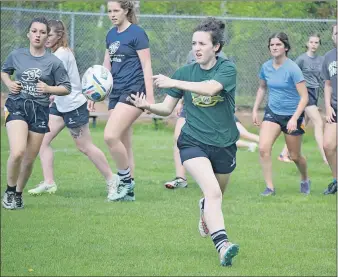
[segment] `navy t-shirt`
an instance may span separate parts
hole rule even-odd
[[[106,37],[106,47],[109,52],[111,65],[112,67],[111,71],[114,81],[113,89],[110,95],[111,98],[119,97],[122,93],[141,92],[146,93],[145,88],[144,76],[140,60],[136,51],[149,48],[149,40],[147,35],[143,29],[137,25],[131,24],[127,29],[119,33],[116,27],[112,28],[108,33]]]

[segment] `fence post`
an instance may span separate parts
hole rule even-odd
[[[75,45],[75,16],[73,12],[71,15],[71,19],[70,36],[70,46],[73,51],[76,49],[74,49]]]

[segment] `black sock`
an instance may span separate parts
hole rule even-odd
[[[21,196],[20,197],[22,196],[22,192],[15,192],[16,197],[17,196]]]
[[[6,193],[7,192],[15,192],[16,190],[16,186],[12,187],[7,185]]]
[[[225,229],[221,229],[211,234],[211,237],[214,243],[216,249],[219,253],[222,247],[224,243],[224,242],[228,241],[228,238]]]
[[[204,210],[205,198],[203,198],[202,203],[201,207],[202,205],[201,209],[202,207],[202,210]]]

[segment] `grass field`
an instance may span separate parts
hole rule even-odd
[[[240,245],[240,252],[230,269],[219,266],[218,257],[210,238],[203,239],[199,236],[197,225],[199,216],[198,203],[201,191],[190,177],[188,189],[166,190],[163,186],[164,182],[174,177],[174,167],[172,155],[173,128],[163,126],[156,132],[151,124],[137,124],[134,130],[134,144],[136,163],[136,201],[132,203],[106,203],[105,182],[87,158],[77,151],[67,131],[63,131],[53,144],[55,149],[56,179],[59,189],[56,194],[34,197],[24,193],[25,209],[10,211],[2,209],[1,224],[1,276],[184,276],[337,276],[336,260],[336,196],[323,196],[322,192],[331,180],[329,168],[323,164],[311,132],[305,135],[303,151],[308,160],[312,186],[311,195],[306,196],[299,194],[299,176],[294,164],[279,163],[276,158],[283,145],[281,136],[273,150],[276,192],[276,197],[263,198],[259,195],[265,187],[257,154],[239,150],[237,159],[238,165],[224,198],[223,209],[226,226],[230,239]],[[1,193],[6,188],[6,162],[8,155],[8,145],[5,129],[1,128]],[[99,124],[92,132],[93,140],[109,156],[103,140],[103,125]],[[38,159],[25,192],[40,182],[42,173]]]

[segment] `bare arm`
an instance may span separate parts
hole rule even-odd
[[[153,74],[152,70],[151,59],[150,50],[151,49],[147,48],[146,49],[138,50],[137,53],[141,63],[143,71],[147,98],[149,102],[154,103],[154,95],[152,77]]]
[[[262,103],[267,88],[266,81],[264,80],[259,80],[259,89],[258,87],[255,103],[253,109],[254,112],[257,112],[261,103]]]
[[[110,57],[108,49],[106,49],[104,58],[103,65],[105,67],[110,71],[111,71],[111,68]]]
[[[223,85],[217,81],[213,80],[198,82],[190,82],[172,79],[168,77],[161,74],[153,76],[154,82],[155,85],[160,88],[174,88],[187,91],[190,91],[200,95],[207,96],[212,96],[216,95],[223,89]]]
[[[304,81],[301,82],[296,84],[296,88],[298,93],[299,94],[301,99],[300,100],[296,110],[293,116],[294,118],[298,120],[298,119],[303,112],[308,103],[308,92]]]
[[[332,90],[331,81],[329,80],[325,80],[324,91],[324,97],[325,107],[326,111],[330,110],[331,106],[331,100]]]
[[[162,103],[153,104],[149,104],[149,102],[147,102],[146,97],[144,93],[139,94],[138,92],[136,95],[132,94],[131,97],[130,102],[137,107],[142,109],[146,109],[155,114],[163,116],[167,116],[171,114],[173,111],[179,100],[179,98],[175,98],[169,95],[168,94]]]
[[[57,86],[49,86],[44,83],[40,81],[39,81],[37,85],[37,92],[47,93],[55,95],[64,96],[70,94],[71,91],[70,91],[65,87],[61,85]],[[45,84],[47,87],[48,88],[42,88]],[[43,91],[40,90],[43,89]]]

